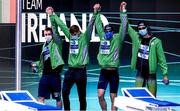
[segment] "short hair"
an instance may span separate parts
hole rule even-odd
[[[148,27],[148,23],[145,21],[139,21],[137,25],[137,27],[142,26]]]
[[[71,35],[72,34],[75,32],[79,32],[80,30],[78,26],[76,25],[72,25],[69,30]]]
[[[52,28],[48,27],[46,27],[44,31],[50,31],[53,35],[53,31]]]
[[[110,31],[110,32],[113,31],[113,27],[111,25],[107,24],[106,26],[105,24],[104,30],[105,32]]]

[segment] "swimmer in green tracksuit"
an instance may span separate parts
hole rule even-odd
[[[60,20],[58,16],[54,13],[50,14],[50,17],[51,23],[53,27],[57,27],[59,26],[65,35],[69,40],[70,41],[69,54],[68,63],[69,67],[67,73],[66,71],[63,85],[63,91],[62,89],[63,94],[64,110],[70,110],[70,103],[69,99],[70,91],[75,82],[76,83],[79,97],[80,106],[80,110],[86,110],[87,105],[86,102],[86,86],[87,82],[86,67],[88,65],[89,61],[89,53],[88,55],[89,44],[93,28],[94,23],[96,18],[98,7],[99,9],[99,4],[95,4],[94,7],[94,13],[89,24],[85,33],[81,33],[79,27],[76,25],[72,25],[69,30],[68,27],[64,24],[62,20]],[[53,10],[52,8],[51,6],[51,10]]]
[[[96,20],[96,28],[98,35],[99,33],[100,41],[100,45],[99,50],[98,57],[97,57],[99,65],[100,65],[101,69],[98,85],[98,96],[100,105],[102,110],[107,110],[107,105],[104,97],[105,91],[109,82],[110,86],[110,95],[112,104],[111,109],[112,111],[117,110],[117,109],[114,105],[114,99],[117,95],[118,88],[119,84],[119,77],[118,68],[120,65],[120,57],[122,46],[121,46],[125,36],[126,28],[127,21],[124,21],[126,17],[120,9],[121,13],[120,11],[121,17],[120,15],[121,24],[119,29],[119,33],[115,33],[113,32],[113,28],[109,25],[107,25],[103,28],[102,22],[100,17],[100,13],[98,13]]]
[[[145,21],[139,21],[138,25],[137,26],[137,33],[128,23],[128,33],[132,41],[132,51],[131,68],[133,69],[137,69],[136,82],[136,86],[139,87],[145,87],[147,83],[147,86],[150,92],[155,96],[156,96],[157,88],[156,75],[158,63],[159,63],[161,69],[163,74],[163,78],[162,82],[166,84],[166,85],[169,84],[168,73],[168,68],[166,63],[166,59],[164,53],[161,40],[158,38],[153,36],[151,32],[149,27]]]

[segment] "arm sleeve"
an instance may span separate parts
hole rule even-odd
[[[59,26],[65,35],[69,40],[70,36],[70,33],[68,28],[59,17],[55,14],[54,14],[50,16],[50,19],[52,27],[57,30],[58,25]],[[56,33],[58,36],[57,32],[56,30]]]
[[[36,61],[32,63],[36,64],[37,68],[36,66],[37,70],[37,72],[40,76],[41,75],[42,69],[43,68],[39,65],[42,64],[40,62],[42,61]]]
[[[127,17],[122,17],[122,19],[127,19],[125,21],[127,22],[127,26],[128,30],[127,28],[128,32],[128,33],[132,41],[132,43],[134,43],[138,40],[139,36],[139,35],[130,25],[128,21],[128,17],[126,16]],[[122,12],[125,13],[127,12]]]
[[[96,19],[97,13],[96,11],[94,14],[93,12],[93,15],[90,21],[86,30],[84,34],[89,41],[91,40],[91,37],[93,29],[94,24]]]
[[[60,45],[61,43],[62,45],[62,38],[59,33],[58,31],[58,27],[53,25],[52,24],[53,37],[53,41],[54,39],[55,43]]]
[[[100,15],[100,13],[98,13],[97,16],[95,23],[97,32],[100,38],[100,39],[104,38],[105,34],[103,27],[102,21]]]
[[[128,33],[132,41],[132,43],[136,42],[137,39],[138,41],[139,36],[137,32],[131,27],[129,23],[128,24]]]
[[[32,62],[35,63],[38,67],[40,62],[40,61],[34,61],[36,62]]]
[[[121,22],[119,30],[119,34],[121,37],[121,41],[123,41],[126,34],[127,26],[127,14],[122,12],[120,14],[120,18]]]
[[[156,49],[157,47],[157,53],[156,51],[157,54],[158,62],[162,71],[163,75],[168,75],[168,68],[166,63],[166,59],[164,53],[161,40],[158,42]]]

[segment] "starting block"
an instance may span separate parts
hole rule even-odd
[[[154,97],[151,93],[147,88],[141,88],[137,87],[139,88],[123,88],[121,89],[123,96],[119,96],[115,98],[115,103],[113,104],[117,107],[126,111],[172,111],[171,107],[176,106],[180,106],[180,104],[168,101],[162,100],[160,100]]]
[[[42,103],[37,102],[36,100],[28,91],[24,90],[22,91],[1,91],[0,94],[1,95],[0,98],[1,98],[0,103],[0,110],[3,111],[57,111],[61,110],[61,108],[53,107],[55,106],[46,105]]]

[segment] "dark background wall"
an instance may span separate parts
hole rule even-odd
[[[0,89],[3,90],[6,88],[15,88],[15,61],[14,56],[15,58],[15,24],[0,24]]]
[[[33,11],[39,12],[44,11],[47,6],[53,6],[55,9],[56,10],[60,12],[80,12],[78,11],[86,12],[91,11],[92,7],[95,3],[100,3],[102,6],[102,10],[105,11],[118,11],[119,7],[119,5],[123,0],[43,0],[42,10],[35,10],[35,9],[30,10],[24,9],[23,11],[35,12]],[[180,1],[178,0],[141,0],[124,0],[125,1],[129,4],[128,5],[127,7],[130,12],[144,11],[144,12],[148,11],[149,12],[155,12],[153,11],[162,12],[179,12],[180,10],[179,5]],[[25,4],[27,0],[25,0],[24,0]],[[28,0],[29,1],[31,0]]]

